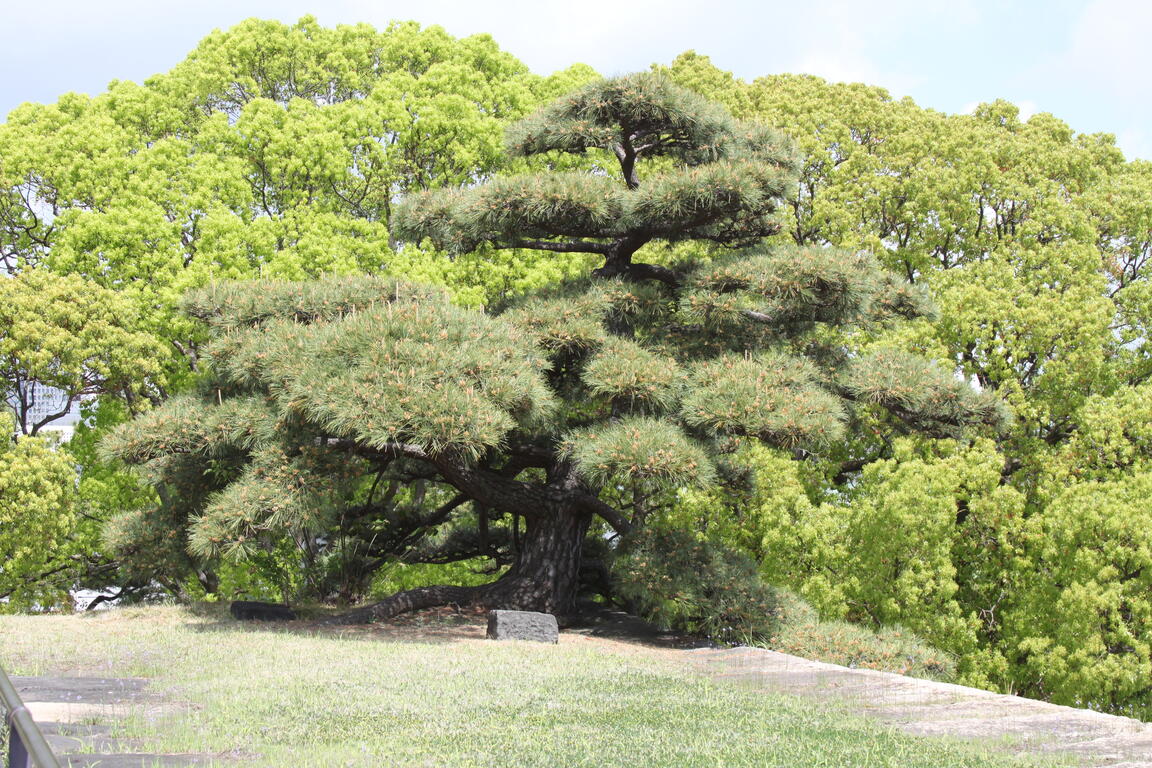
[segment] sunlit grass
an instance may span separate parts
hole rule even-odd
[[[125,609],[93,616],[1,617],[2,661],[11,674],[73,674],[146,677],[175,707],[129,706],[121,729],[128,736],[147,739],[151,750],[228,755],[222,764],[264,766],[710,766],[915,767],[1041,765],[986,748],[909,737],[811,702],[706,680],[671,653],[565,636],[559,646],[466,639],[419,641],[362,633],[311,632],[235,623],[220,613],[198,615],[182,608]]]

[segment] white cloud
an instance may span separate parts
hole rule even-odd
[[[798,72],[816,75],[834,82],[862,82],[871,85],[882,85],[897,95],[904,95],[916,83],[915,79],[883,72],[872,59],[860,50],[855,50],[847,46],[839,46],[834,49],[830,47],[824,50],[811,50],[803,54],[792,69]]]
[[[830,80],[844,82],[862,82],[887,88],[895,96],[908,95],[925,81],[922,73],[903,68],[896,70],[884,66],[879,62],[892,60],[891,53],[911,37],[923,35],[933,28],[957,28],[974,23],[981,17],[978,9],[967,0],[945,3],[925,2],[921,0],[892,0],[880,4],[841,0],[825,0],[809,4],[796,20],[799,28],[814,30],[813,34],[798,37],[794,59],[787,70],[815,74]]]
[[[1141,0],[1094,0],[1085,7],[1072,32],[1070,45],[1055,67],[1054,76],[1079,81],[1080,85],[1106,90],[1114,97],[1145,100],[1152,96],[1152,84],[1148,74],[1152,67],[1152,49],[1149,45],[1149,35],[1152,30],[1152,4]]]
[[[1029,100],[1021,100],[1014,103],[1019,110],[1019,120],[1026,121],[1031,117],[1041,111],[1036,102]]]
[[[642,0],[626,3],[615,0],[585,0],[579,3],[532,0],[504,0],[498,3],[481,3],[470,0],[426,0],[418,6],[375,0],[349,0],[345,5],[361,19],[379,27],[396,18],[413,18],[425,24],[439,24],[455,35],[491,33],[503,49],[513,53],[537,72],[545,73],[565,68],[576,62],[588,63],[609,75],[646,68],[655,61],[665,61],[688,48],[699,47],[700,25],[697,6],[687,0]]]

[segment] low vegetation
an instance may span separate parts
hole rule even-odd
[[[666,629],[704,637],[719,643],[741,643],[755,645],[819,661],[935,679],[953,680],[957,674],[954,660],[901,627],[872,628],[843,621],[822,621],[812,605],[791,591],[765,584],[751,558],[717,539],[701,538],[685,530],[651,525],[627,540],[613,559],[613,574],[620,592],[637,612]]]
[[[216,754],[226,766],[557,766],[827,766],[972,767],[1033,766],[1042,764],[968,745],[908,737],[837,711],[819,711],[813,703],[704,679],[689,668],[682,653],[566,635],[559,646],[482,641],[479,629],[395,630],[389,628],[325,630],[301,627],[241,625],[227,618],[222,605],[196,609],[165,607],[134,608],[83,616],[0,616],[5,666],[14,674],[75,674],[147,677],[173,706],[121,707],[109,714],[124,736],[144,738],[149,750]]]
[[[877,630],[843,621],[819,621],[813,620],[794,623],[783,627],[780,632],[759,644],[770,649],[809,659],[847,666],[895,673],[916,677],[948,681],[955,680],[956,669],[954,660],[946,654],[930,646],[912,633],[897,627]]]

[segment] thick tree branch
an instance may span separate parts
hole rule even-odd
[[[745,310],[741,313],[749,319],[755,322],[767,324],[771,324],[777,321],[769,315],[752,310]]]
[[[578,496],[578,504],[586,512],[599,516],[613,528],[617,533],[626,534],[634,527],[627,517],[613,507],[592,494],[586,493]]]
[[[368,446],[349,439],[338,439],[329,443],[330,447],[342,448],[362,456],[381,459],[401,456],[426,462],[433,467],[444,481],[471,499],[495,509],[528,517],[545,515],[563,501],[562,494],[556,489],[515,480],[500,472],[473,466],[446,455],[432,455],[418,445],[396,442],[377,447]]]
[[[633,190],[637,189],[640,185],[635,166],[638,154],[633,146],[627,129],[624,129],[625,135],[621,143],[612,147],[620,163],[622,175],[628,188]]]
[[[629,263],[623,274],[630,279],[635,280],[653,279],[664,283],[674,288],[680,287],[681,283],[679,275],[672,270],[664,266],[646,263]]]
[[[445,481],[481,504],[508,513],[518,514],[527,518],[546,516],[566,500],[563,495],[550,487],[511,479],[496,472],[475,467],[462,466],[449,461],[436,461],[435,464]]]
[[[386,541],[374,541],[370,553],[384,553],[368,565],[367,571],[375,571],[394,556],[411,550],[428,530],[445,522],[458,507],[469,500],[468,496],[461,493],[428,514],[409,521],[397,530],[387,535]]]
[[[607,254],[611,248],[612,244],[583,241],[563,241],[529,240],[519,239],[509,241],[506,247],[562,252]]]

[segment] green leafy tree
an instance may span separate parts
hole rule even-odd
[[[1018,574],[1020,586],[1011,610],[1005,612],[1002,632],[1016,687],[1024,694],[1059,702],[1145,718],[1152,709],[1152,692],[1146,682],[1152,670],[1152,603],[1149,599],[1152,553],[1147,532],[1152,521],[1146,503],[1152,487],[1152,474],[1142,473],[1105,481],[1091,480],[1075,484],[1058,493],[1043,511],[1027,520],[1028,564]]]
[[[308,16],[293,25],[251,19],[208,36],[177,66],[140,84],[118,80],[94,98],[68,93],[53,104],[23,104],[0,127],[0,258],[10,273],[40,264],[59,274],[79,274],[131,299],[155,336],[174,348],[170,368],[195,365],[198,331],[177,309],[182,293],[216,279],[245,279],[260,276],[301,279],[332,273],[415,272],[423,279],[462,288],[483,274],[481,253],[459,265],[429,253],[396,253],[391,229],[392,201],[410,191],[474,181],[492,173],[501,159],[503,123],[520,117],[543,100],[592,76],[580,66],[548,78],[535,76],[485,35],[455,39],[439,28],[401,22],[379,31],[365,24],[327,29]],[[469,302],[497,301],[533,268],[502,262],[489,284],[470,284]],[[549,265],[539,282],[555,279],[555,265]]]
[[[912,447],[870,424],[803,473],[804,481],[784,484],[777,460],[760,462],[767,492],[754,505],[728,493],[729,516],[718,527],[758,556],[765,574],[800,589],[826,612],[872,622],[909,621],[941,647],[959,653],[962,681],[1127,712],[1147,711],[1148,697],[1132,684],[1147,661],[1148,630],[1134,597],[1141,581],[1131,565],[1149,545],[1131,497],[1148,470],[1145,402],[1148,370],[1149,163],[1124,160],[1111,136],[1079,134],[1050,114],[1022,118],[1014,105],[992,100],[965,116],[936,113],[864,84],[833,84],[811,76],[776,75],[745,83],[687,53],[664,70],[677,81],[779,127],[795,138],[802,158],[798,193],[788,200],[785,236],[794,242],[864,249],[917,284],[930,287],[939,309],[937,317],[872,331],[861,346],[894,346],[956,365],[970,380],[1000,393],[1016,418],[996,445]],[[893,551],[877,559],[858,556],[897,543],[908,553],[919,552],[926,584],[954,585],[953,596],[919,617],[906,583],[888,566],[911,561]],[[905,536],[883,535],[863,546],[858,535],[896,513],[916,511]],[[828,498],[852,499],[847,510],[826,502]]]
[[[740,251],[671,264],[642,260],[644,246],[685,241],[745,247],[779,230],[772,213],[792,185],[795,157],[787,140],[760,125],[735,121],[725,111],[656,75],[638,75],[599,81],[546,107],[509,130],[509,150],[521,155],[591,154],[598,164],[591,172],[547,172],[498,177],[483,185],[412,195],[395,217],[402,236],[465,252],[483,246],[594,254],[600,261],[587,281],[523,302],[496,317],[454,307],[438,293],[393,282],[264,283],[222,286],[193,295],[189,310],[212,327],[213,386],[154,411],[121,431],[109,449],[126,460],[151,466],[162,485],[218,456],[234,459],[189,522],[191,549],[200,556],[249,553],[269,531],[306,528],[346,511],[357,482],[402,463],[454,493],[431,526],[468,501],[482,526],[495,522],[511,533],[515,557],[498,580],[478,587],[427,587],[397,594],[356,615],[376,617],[450,601],[568,612],[576,595],[584,538],[595,518],[621,533],[642,522],[652,499],[683,485],[713,483],[717,459],[742,435],[806,452],[835,446],[862,414],[880,411],[934,434],[952,434],[971,423],[997,421],[999,404],[936,366],[908,355],[880,352],[851,357],[832,333],[923,312],[923,298],[858,254],[816,248]]]
[[[58,450],[48,438],[22,436],[13,440],[14,422],[10,413],[0,410],[0,431],[5,435],[0,444],[0,560],[0,597],[5,598],[0,607],[3,611],[26,610],[33,607],[50,608],[69,601],[68,590],[77,569],[72,559],[77,552],[69,538],[76,521],[75,491],[76,471],[67,454]]]
[[[0,394],[14,408],[17,428],[22,434],[35,435],[39,430],[76,408],[81,400],[107,394],[121,395],[128,403],[145,398],[158,399],[164,393],[158,384],[166,351],[150,334],[140,331],[134,305],[122,295],[76,276],[59,276],[40,269],[25,271],[13,278],[0,280]]]

